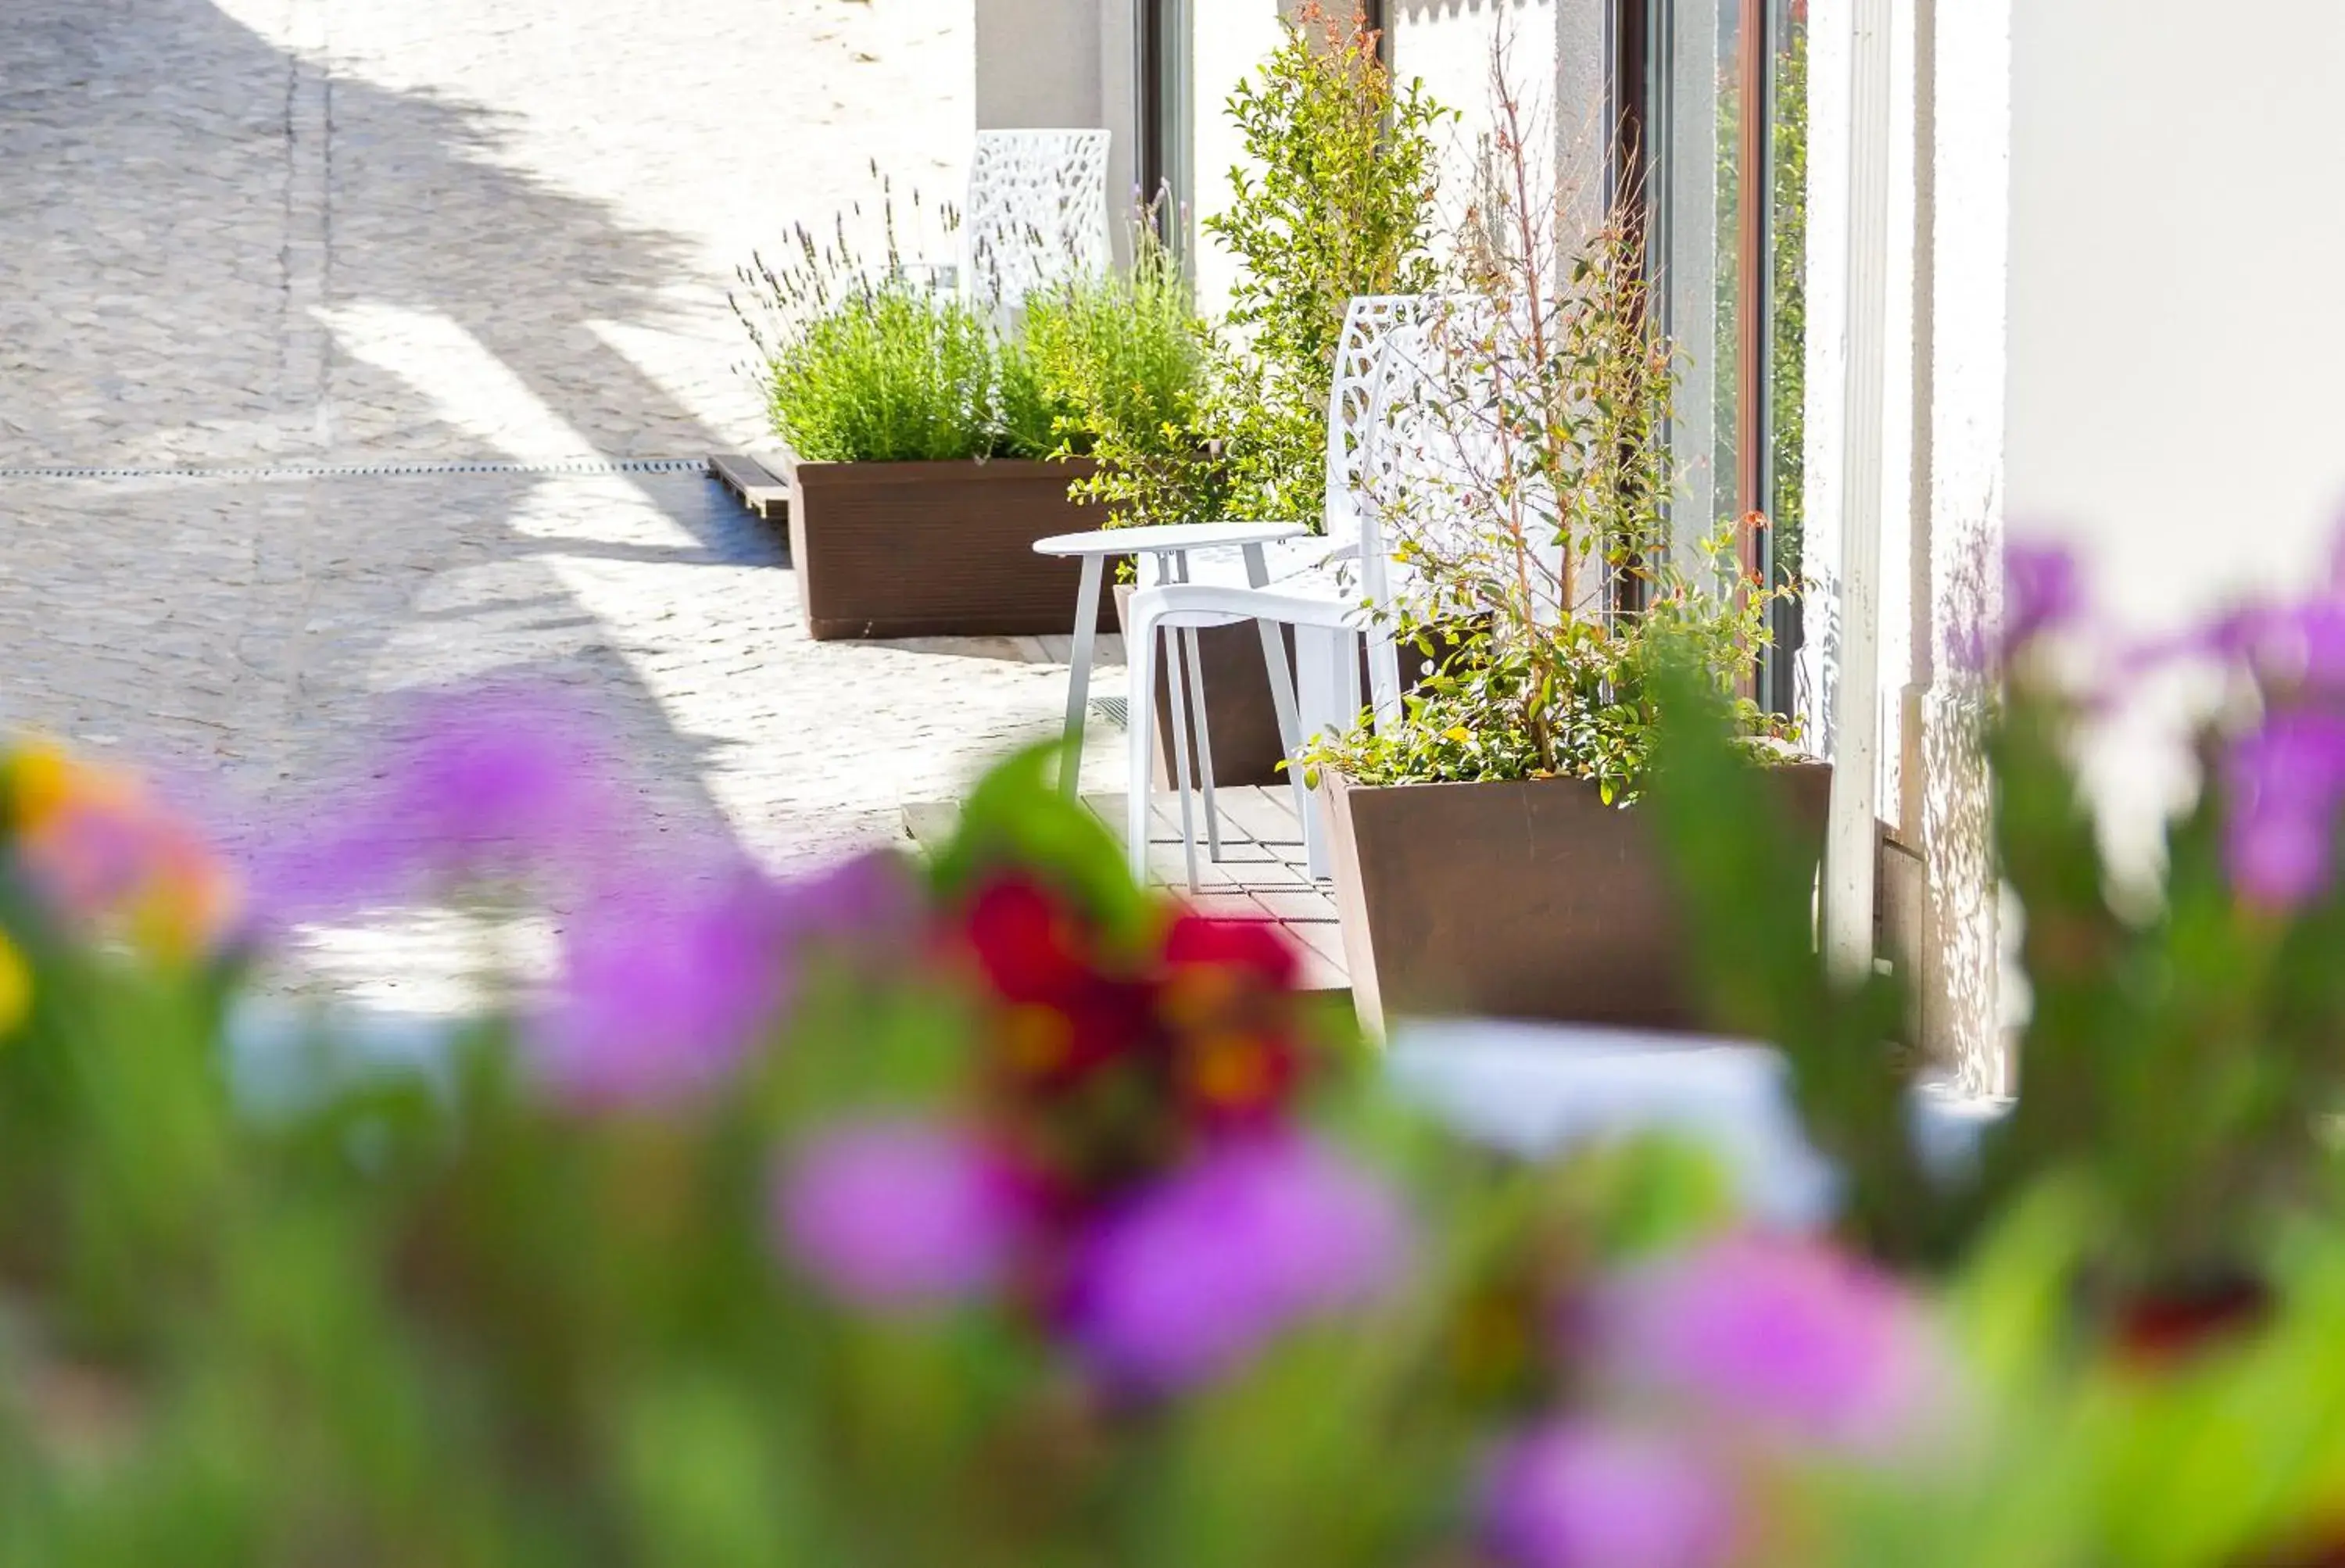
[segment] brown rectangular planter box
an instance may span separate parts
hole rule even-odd
[[[1702,1028],[1666,871],[1642,811],[1605,805],[1595,784],[1577,779],[1362,786],[1324,770],[1319,786],[1330,823],[1335,895],[1355,1001],[1364,1024],[1380,1032],[1386,1017],[1467,1015],[1687,1030]],[[1812,861],[1821,860],[1832,773],[1828,763],[1795,761],[1768,769],[1786,805],[1777,818]]]
[[[1031,547],[1036,539],[1103,526],[1104,508],[1069,500],[1067,485],[1090,471],[1088,463],[999,460],[935,463],[810,463],[784,453],[784,474],[790,487],[789,524],[792,560],[810,635],[817,640],[861,637],[1068,634],[1072,631],[1080,581],[1079,560],[1037,555]],[[1112,630],[1112,610],[1102,604],[1101,624]]]

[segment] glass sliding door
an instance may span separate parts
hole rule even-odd
[[[1806,115],[1806,0],[1625,0],[1623,66],[1642,79],[1620,83],[1625,122],[1650,211],[1650,257],[1663,322],[1684,358],[1670,440],[1685,484],[1672,513],[1680,560],[1692,560],[1696,545],[1722,529],[1733,530],[1747,569],[1780,585],[1796,585],[1802,516]],[[1786,711],[1800,620],[1795,602],[1777,610],[1776,646],[1754,677],[1762,701]]]
[[[1193,202],[1194,182],[1191,163],[1193,67],[1190,39],[1192,22],[1188,0],[1134,0],[1140,89],[1140,140],[1135,165],[1140,200],[1156,203],[1159,234],[1185,250],[1189,237],[1180,229]]]

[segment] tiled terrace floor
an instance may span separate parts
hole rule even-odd
[[[1151,873],[1199,911],[1221,918],[1275,921],[1304,956],[1304,984],[1313,990],[1348,989],[1335,908],[1325,883],[1313,881],[1305,869],[1302,836],[1289,789],[1232,786],[1216,791],[1222,820],[1222,854],[1218,861],[1208,857],[1202,813],[1198,814],[1197,891],[1190,891],[1176,798],[1160,790],[1152,802]],[[938,801],[907,806],[906,825],[916,840],[939,842],[952,830],[954,807]],[[1083,801],[1122,843],[1125,833],[1127,798],[1120,794],[1085,794]]]

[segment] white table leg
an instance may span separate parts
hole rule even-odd
[[[1070,670],[1070,687],[1065,721],[1061,782],[1063,791],[1070,799],[1078,799],[1082,738],[1089,698],[1089,685],[1105,556],[1095,553],[1083,555]]]

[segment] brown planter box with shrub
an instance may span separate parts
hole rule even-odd
[[[1097,529],[1105,523],[1105,508],[1070,501],[1067,486],[1090,472],[1088,463],[1009,460],[887,463],[813,463],[785,453],[781,462],[790,491],[789,532],[793,565],[810,635],[817,640],[867,637],[1069,634],[1072,630],[1081,568],[1078,558],[1039,556],[1031,545],[1044,536]],[[1102,606],[1101,626],[1112,630],[1112,610]]]
[[[1578,1023],[1678,1031],[1701,1028],[1668,874],[1643,811],[1605,805],[1595,784],[1577,779],[1362,786],[1323,769],[1319,788],[1331,826],[1331,855],[1347,968],[1361,1021],[1378,1031],[1387,1017],[1465,1015]],[[1769,769],[1787,809],[1751,829],[1794,831],[1810,860],[1821,861],[1832,772],[1829,764],[1800,761]]]

